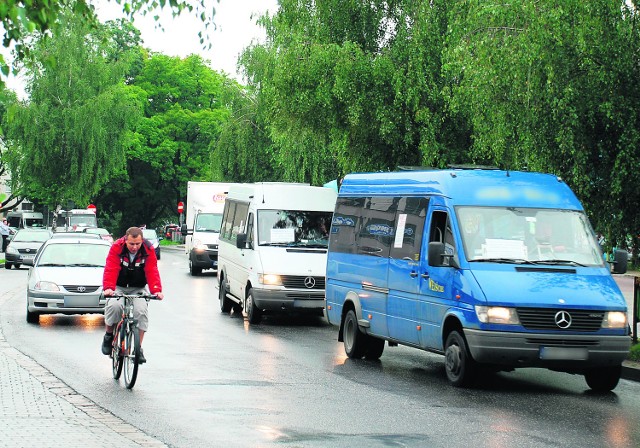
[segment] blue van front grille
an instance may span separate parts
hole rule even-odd
[[[600,330],[604,316],[604,312],[600,311],[586,310],[578,310],[535,308],[516,308],[521,323],[526,329],[535,330],[550,330],[582,332],[594,332]]]

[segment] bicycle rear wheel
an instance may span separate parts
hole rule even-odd
[[[112,351],[111,355],[112,359],[112,366],[113,378],[117,380],[121,376],[123,365],[123,335],[121,331],[122,323],[120,322],[117,326],[114,332],[114,337],[112,345]]]
[[[139,364],[139,358],[140,346],[139,331],[136,325],[127,326],[125,334],[124,372],[125,385],[128,389],[132,389],[136,382]]]

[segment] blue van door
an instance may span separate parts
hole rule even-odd
[[[453,297],[453,280],[456,269],[451,267],[435,267],[428,265],[427,247],[429,242],[436,241],[445,243],[445,252],[454,256],[451,260],[457,261],[457,254],[454,232],[451,223],[451,218],[447,209],[442,206],[435,206],[432,201],[428,222],[428,238],[424,238],[421,262],[420,300],[417,313],[425,321],[420,336],[421,346],[436,349],[443,349],[441,324],[445,313],[450,306],[456,303]]]
[[[424,227],[428,203],[428,198],[420,197],[404,197],[396,199],[398,205],[395,220],[394,238],[390,249],[388,283],[389,293],[387,307],[387,317],[389,336],[394,339],[415,345],[420,345],[420,333],[423,323],[419,312],[421,276],[421,251]]]

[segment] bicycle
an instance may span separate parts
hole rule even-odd
[[[119,379],[124,368],[124,378],[126,389],[132,389],[136,382],[139,364],[139,356],[141,348],[140,343],[140,333],[138,327],[138,321],[133,316],[133,304],[135,298],[144,298],[147,302],[150,300],[159,300],[156,295],[142,294],[129,295],[117,293],[110,297],[119,298],[124,298],[124,304],[122,316],[115,329],[114,334],[111,353],[113,378],[117,380]]]

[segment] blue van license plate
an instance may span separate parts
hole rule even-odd
[[[574,347],[540,347],[540,354],[539,352],[540,359],[547,360],[588,360],[588,352],[586,348]]]

